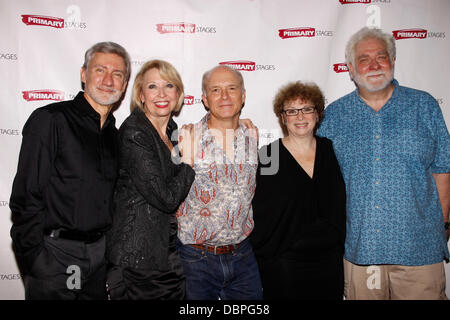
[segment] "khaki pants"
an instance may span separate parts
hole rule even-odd
[[[445,292],[446,280],[444,266],[443,262],[435,264],[422,266],[382,265],[376,265],[366,266],[356,265],[344,259],[344,273],[345,279],[344,290],[344,294],[347,300],[448,300]]]

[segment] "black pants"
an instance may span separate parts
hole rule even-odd
[[[146,269],[138,268],[140,269],[110,265],[108,269],[107,279],[110,300],[183,300],[185,296],[185,275],[184,277],[181,261],[175,248],[169,248],[167,267],[163,270],[144,268]]]
[[[103,237],[96,242],[88,244],[80,241],[75,241],[44,236],[44,247],[32,265],[30,274],[24,275],[25,297],[28,301],[30,299],[79,300],[106,299],[106,274],[105,251],[105,238]]]
[[[343,260],[342,254],[338,253],[312,259],[301,259],[297,260],[282,258],[282,257],[269,261],[258,261],[261,273],[264,295],[264,299],[271,300],[343,300],[344,283]]]

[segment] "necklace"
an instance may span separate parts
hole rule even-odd
[[[170,150],[172,149],[172,145],[171,142],[167,136],[160,136],[160,137],[164,143]]]
[[[169,144],[169,138],[166,136],[160,136],[163,142],[167,145]]]

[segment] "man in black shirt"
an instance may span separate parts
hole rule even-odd
[[[105,231],[109,229],[112,221],[112,196],[117,174],[117,131],[111,110],[119,105],[126,89],[130,74],[130,58],[125,49],[116,43],[104,42],[96,44],[86,52],[84,65],[80,69],[84,92],[79,92],[73,100],[50,104],[34,111],[23,128],[23,138],[16,177],[13,184],[10,202],[13,224],[11,232],[15,254],[23,276],[26,299],[102,299],[106,298],[105,279]]]

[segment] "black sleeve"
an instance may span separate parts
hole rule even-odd
[[[339,230],[341,234],[341,240],[343,245],[345,241],[346,227],[346,191],[345,184],[338,161],[335,154],[332,141],[328,139],[324,138],[326,145],[328,158],[327,161],[329,168],[330,176],[334,177],[331,182],[334,190],[333,195],[334,195],[333,204],[334,202],[333,209],[336,213],[332,222]]]
[[[12,222],[11,235],[13,242],[13,247],[17,257],[19,265],[23,272],[27,272],[40,251],[42,246],[45,216],[47,208],[45,202],[45,189],[48,183],[56,150],[56,130],[52,115],[47,111],[42,109],[38,109],[30,116],[23,129],[23,138],[19,157],[17,173],[13,183],[10,201],[10,208],[12,212]]]
[[[256,176],[256,187],[254,196],[252,202],[254,225],[254,229],[250,235],[250,240],[256,256],[260,257],[273,255],[277,248],[278,242],[273,238],[276,234],[276,229],[278,226],[278,218],[279,206],[277,201],[273,200],[277,198],[277,192],[282,192],[278,187],[277,177],[279,166],[279,156],[272,157],[272,148],[273,144],[262,147],[259,153],[259,159],[258,168]],[[264,174],[264,170],[273,166],[275,160],[276,173],[269,169],[269,174]]]
[[[162,172],[162,167],[165,161],[173,161],[170,159],[164,159],[160,153],[157,147],[153,137],[146,135],[141,131],[129,130],[125,129],[121,134],[120,148],[121,160],[129,174],[134,185],[138,191],[145,199],[150,204],[162,212],[172,213],[177,209],[179,205],[186,197],[195,178],[195,171],[188,165],[184,163],[178,164],[174,176],[164,179]]]

